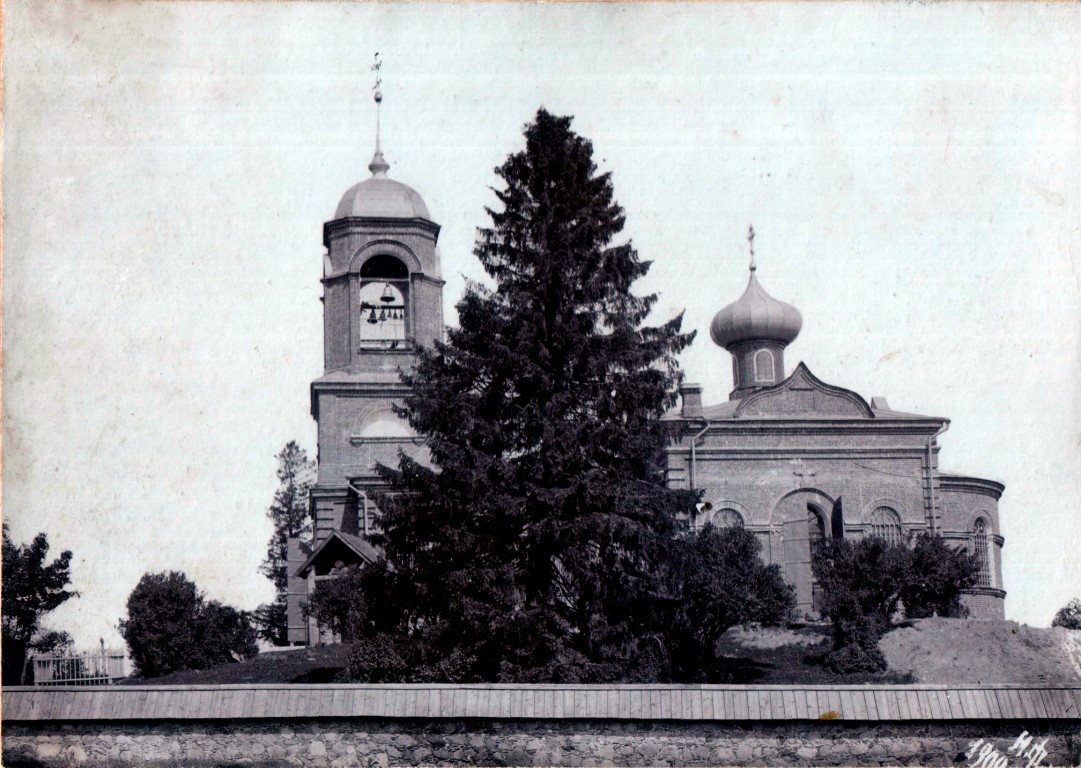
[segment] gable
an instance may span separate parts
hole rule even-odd
[[[341,531],[333,531],[314,551],[295,574],[301,577],[306,577],[308,570],[314,568],[317,575],[324,575],[330,573],[338,566],[361,565],[377,560],[380,552],[361,537]]]
[[[819,417],[874,418],[873,412],[864,399],[854,392],[826,384],[815,377],[802,362],[789,377],[775,386],[758,391],[742,399],[734,413],[734,418],[775,417]]]

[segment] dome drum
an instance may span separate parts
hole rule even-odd
[[[785,346],[782,342],[756,339],[734,343],[729,348],[732,358],[734,387],[729,397],[733,400],[739,399],[759,389],[772,386],[785,379],[784,351]]]
[[[737,400],[756,390],[773,386],[785,379],[784,350],[800,333],[803,318],[794,306],[773,298],[759,284],[755,274],[756,268],[752,259],[748,284],[742,296],[716,313],[709,328],[712,341],[730,352],[733,358],[733,376],[734,388],[730,394],[730,400]]]

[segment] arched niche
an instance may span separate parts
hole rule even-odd
[[[365,268],[366,263],[381,256],[390,256],[395,258],[405,265],[408,274],[424,272],[423,266],[415,252],[404,244],[396,240],[384,239],[377,239],[367,243],[356,251],[350,260],[349,273],[361,273]]]
[[[354,428],[355,436],[361,438],[414,438],[414,433],[405,419],[397,415],[390,404],[381,404],[368,407],[361,416]]]

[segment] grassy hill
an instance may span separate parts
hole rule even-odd
[[[841,675],[825,670],[817,661],[829,649],[829,625],[809,624],[785,628],[752,629],[734,628],[720,638],[717,650],[728,659],[729,683],[788,684],[854,684],[874,682],[901,683],[1011,683],[1057,685],[1081,685],[1081,633],[1060,629],[1040,629],[1009,622],[988,622],[965,620],[927,619],[907,623],[887,634],[881,646],[891,670],[883,674]],[[252,683],[325,683],[339,681],[348,657],[348,645],[263,653],[251,660],[209,670],[181,672],[149,680],[129,679],[126,683],[162,685]]]
[[[276,650],[262,653],[252,659],[242,662],[229,664],[206,670],[187,670],[151,679],[132,677],[119,684],[150,685],[210,685],[252,683],[281,684],[325,683],[334,682],[345,667],[349,646],[335,645],[291,650]]]

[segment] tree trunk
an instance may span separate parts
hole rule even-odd
[[[22,649],[23,660],[22,663],[22,669],[20,677],[20,685],[28,685],[28,664],[30,656],[30,652],[29,643],[24,643]]]

